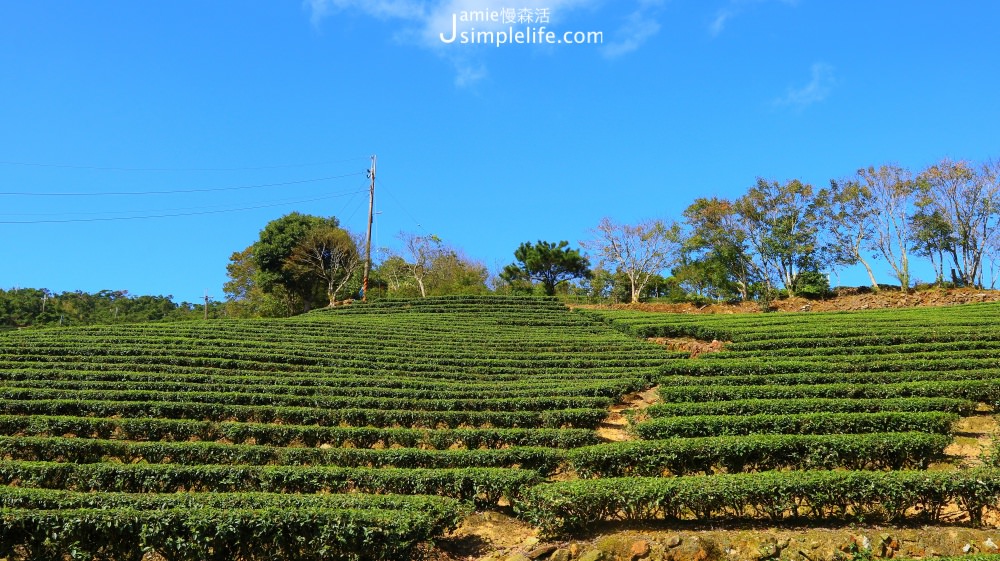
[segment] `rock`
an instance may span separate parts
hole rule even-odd
[[[679,546],[682,542],[680,536],[676,535],[672,535],[663,543],[668,548],[674,548]]]
[[[859,541],[857,542],[859,547],[864,551],[871,551],[872,547],[871,541],[868,537],[863,535]]]
[[[779,550],[783,550],[789,547],[791,540],[788,538],[784,538],[782,539],[777,541],[776,545]]]
[[[562,548],[555,550],[550,558],[550,561],[570,561],[571,555],[570,550]]]
[[[539,538],[531,536],[527,538],[521,543],[521,547],[526,550],[535,547],[539,542]]]
[[[994,551],[1000,550],[1000,546],[999,548],[996,543],[991,539],[993,538],[987,538],[983,543],[983,544],[986,548],[991,550]]]
[[[558,548],[554,545],[544,545],[536,548],[527,553],[527,557],[534,560],[547,556],[555,551]]]
[[[577,543],[572,543],[569,547],[570,554],[572,558],[576,558],[580,556],[581,550],[581,546]]]
[[[962,551],[964,554],[968,554],[974,550],[975,548],[971,543],[967,543],[963,546]]]
[[[604,552],[597,550],[592,550],[580,556],[579,561],[603,561],[604,557]]]
[[[633,560],[643,558],[649,555],[651,549],[649,543],[644,540],[639,540],[632,543],[630,550],[631,559]]]
[[[505,561],[533,561],[527,557],[524,553],[520,552],[515,552],[506,558]]]

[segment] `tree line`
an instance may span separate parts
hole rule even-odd
[[[859,264],[866,270],[873,291],[880,288],[873,266],[879,260],[888,266],[895,284],[908,291],[913,285],[911,266],[913,257],[927,258],[935,271],[934,283],[976,287],[995,286],[1000,244],[1000,164],[991,160],[980,164],[945,159],[916,173],[894,164],[860,169],[850,177],[831,181],[829,187],[817,189],[796,179],[783,183],[761,179],[738,199],[699,198],[684,210],[680,243],[673,274],[680,284],[692,292],[718,298],[765,299],[778,288],[793,294],[808,292],[824,272]]]
[[[372,270],[369,297],[417,297],[450,294],[513,293],[563,294],[594,299],[633,302],[650,297],[767,302],[781,294],[814,297],[828,292],[830,272],[859,264],[866,270],[873,291],[883,287],[874,270],[882,262],[891,273],[891,283],[910,290],[913,258],[929,259],[938,284],[994,288],[1000,263],[1000,165],[993,161],[978,163],[945,159],[916,173],[894,164],[863,168],[820,189],[798,179],[781,182],[760,178],[738,198],[703,197],[690,202],[677,220],[654,219],[627,225],[605,217],[575,249],[566,240],[525,242],[513,251],[514,261],[492,275],[486,267],[435,235],[400,232],[401,250],[378,250],[380,261]],[[359,297],[362,239],[342,229],[337,220],[293,213],[267,224],[256,243],[230,258],[227,309],[232,316],[289,315]]]
[[[130,295],[126,290],[104,290],[94,293],[80,291],[56,293],[44,288],[14,288],[9,290],[0,289],[0,328],[17,328],[33,326],[62,326],[169,320],[203,319],[205,310],[204,305],[185,302],[175,303],[171,296]],[[224,304],[220,302],[209,302],[209,317],[220,317],[224,312]]]
[[[917,172],[892,164],[866,167],[819,189],[796,178],[783,182],[760,178],[737,198],[706,197],[694,199],[675,220],[653,219],[629,225],[604,217],[574,249],[567,240],[524,242],[513,251],[514,261],[492,274],[483,263],[467,256],[461,249],[430,233],[400,232],[400,250],[377,249],[368,290],[369,298],[420,297],[453,294],[560,294],[598,301],[636,302],[649,297],[674,300],[755,301],[765,304],[781,294],[815,297],[828,293],[830,272],[859,264],[866,272],[873,291],[890,284],[907,290],[913,287],[912,266],[916,259],[928,260],[938,285],[995,288],[1000,271],[1000,163],[944,159]],[[317,217],[294,212],[268,223],[251,246],[233,253],[227,267],[226,302],[209,304],[211,317],[285,317],[361,297],[364,238],[342,228],[336,217]],[[52,293],[44,289],[0,290],[0,327],[203,318],[204,305],[173,302],[170,296],[132,296],[123,291]],[[881,284],[876,269],[889,271],[889,283]]]

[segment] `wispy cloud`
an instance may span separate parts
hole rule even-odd
[[[493,0],[303,0],[303,4],[314,25],[319,26],[324,20],[345,13],[361,14],[383,20],[398,20],[404,27],[395,37],[402,42],[430,50],[452,63],[456,72],[455,84],[465,88],[488,76],[487,67],[478,59],[483,55],[479,49],[465,48],[459,53],[455,46],[442,42],[442,33],[451,34],[454,14],[490,11],[515,5],[519,8],[546,9],[551,16],[550,29],[557,29],[575,13],[608,5],[606,0],[520,0],[506,3]],[[660,26],[655,17],[659,8],[666,0],[633,0],[626,4],[631,10],[613,36],[606,34],[605,45],[600,49],[606,58],[615,58],[635,50],[659,31]],[[508,23],[479,21],[474,26],[477,31],[506,30]]]
[[[729,0],[729,3],[724,7],[719,9],[708,26],[708,31],[712,37],[716,37],[722,33],[734,18],[758,5],[776,2],[790,6],[796,6],[799,0]]]
[[[604,48],[603,53],[606,58],[616,58],[636,50],[649,39],[657,34],[661,27],[657,20],[659,10],[663,3],[662,0],[640,0],[635,10],[628,15],[623,25],[619,28],[615,40],[606,44]]]
[[[732,9],[725,8],[718,11],[715,18],[709,26],[709,32],[713,37],[718,35],[723,31],[728,20],[736,14]]]
[[[774,105],[802,108],[827,99],[836,83],[834,69],[831,65],[820,62],[812,64],[811,71],[811,80],[802,87],[789,89],[784,96],[774,100]]]

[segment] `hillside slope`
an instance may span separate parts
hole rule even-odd
[[[284,320],[185,322],[21,331],[0,334],[0,530],[0,558],[32,558],[75,551],[116,559],[145,548],[172,559],[308,557],[408,558],[417,544],[453,528],[473,504],[485,509],[508,503],[563,464],[563,449],[597,443],[594,428],[623,394],[647,387],[661,362],[679,356],[571,312],[553,299],[442,298],[352,306]]]

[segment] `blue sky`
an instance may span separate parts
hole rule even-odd
[[[229,255],[250,245],[267,222],[291,211],[336,216],[351,230],[364,229],[368,156],[378,154],[377,246],[394,246],[399,230],[436,234],[492,268],[508,263],[520,241],[567,239],[576,245],[606,215],[622,223],[654,218],[675,219],[696,196],[738,197],[760,176],[780,181],[797,178],[820,187],[863,166],[894,162],[916,171],[945,157],[979,161],[1000,156],[998,1],[642,0],[390,0],[69,2],[0,3],[0,193],[0,287],[45,287],[55,291],[117,289],[197,301],[205,291],[220,300]],[[525,9],[535,18],[522,23],[457,23],[459,29],[536,31],[600,33],[595,44],[508,44],[499,46],[441,41],[461,13]],[[842,284],[864,284],[863,274],[840,272]],[[888,265],[875,263],[876,274],[889,283]]]

